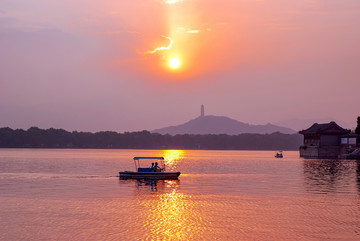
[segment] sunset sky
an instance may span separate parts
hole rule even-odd
[[[1,0],[0,11],[0,127],[25,128],[36,126],[43,128],[63,128],[67,130],[94,131],[106,130],[123,131],[149,130],[182,123],[200,115],[200,105],[204,103],[206,115],[225,116],[252,124],[274,123],[288,119],[332,118],[355,124],[356,118],[360,113],[360,0],[185,0],[60,0]]]

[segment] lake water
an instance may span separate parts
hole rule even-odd
[[[118,150],[70,150],[48,149],[0,149],[0,240],[360,240],[360,162],[349,160],[305,160],[298,157],[298,152],[284,151],[284,159],[275,159],[273,151],[244,151]],[[165,156],[168,170],[178,170],[182,172],[178,181],[141,182],[134,180],[119,180],[117,172],[125,170],[134,170],[133,156]]]

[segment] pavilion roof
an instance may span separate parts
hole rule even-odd
[[[340,135],[349,134],[351,131],[347,129],[345,129],[339,126],[336,122],[332,121],[333,122],[321,124],[315,123],[309,128],[301,131],[299,131],[299,133],[304,135],[309,134],[331,134]]]

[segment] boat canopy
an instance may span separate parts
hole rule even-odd
[[[136,160],[145,159],[151,159],[164,160],[164,157],[135,157],[132,159]]]

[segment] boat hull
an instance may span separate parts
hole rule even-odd
[[[119,172],[119,175],[120,179],[124,180],[127,179],[144,179],[163,180],[177,180],[180,174],[180,172],[138,172],[127,171],[123,172]]]

